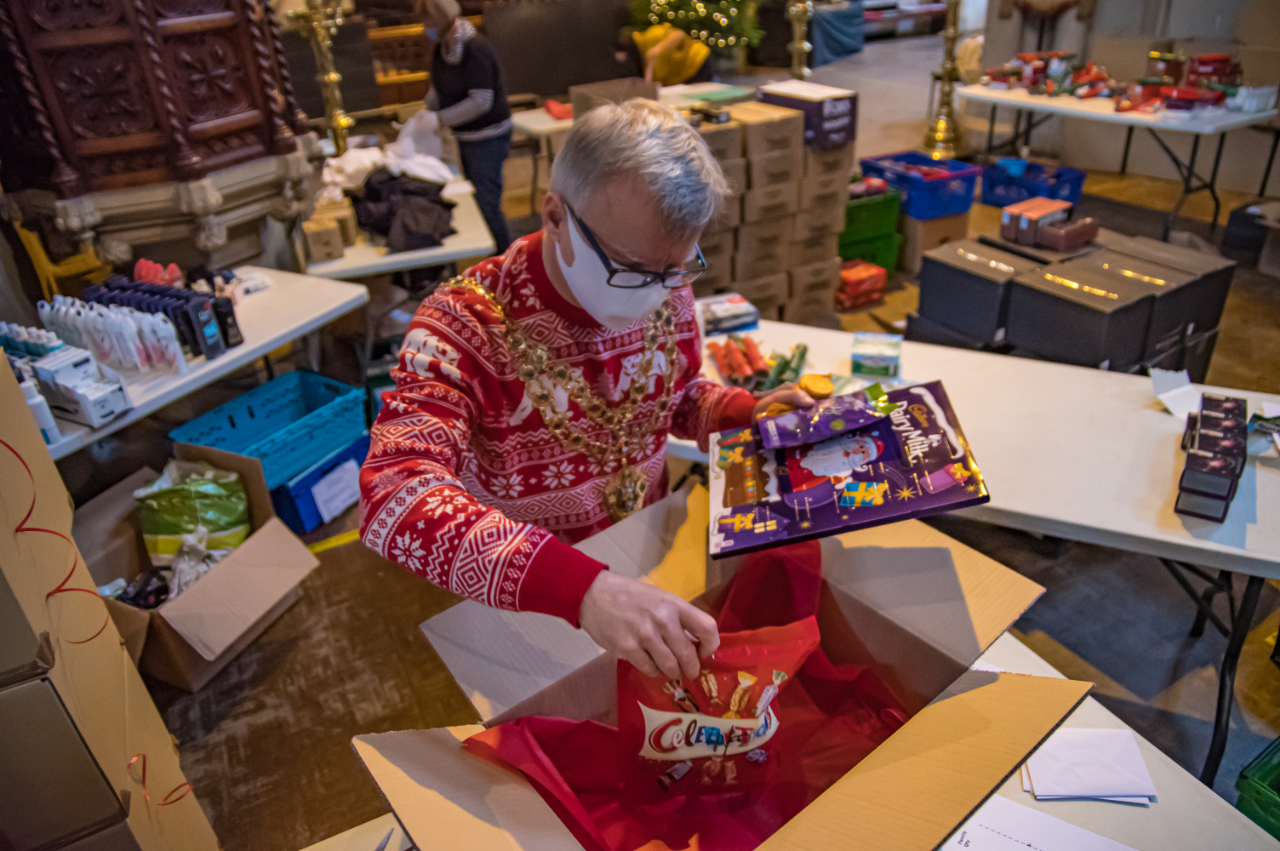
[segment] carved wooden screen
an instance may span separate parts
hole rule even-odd
[[[305,132],[306,116],[297,110],[276,20],[268,0],[0,0],[0,177],[6,189],[48,188],[65,199],[91,191],[118,189],[174,180],[190,180],[265,155],[294,151],[294,132]]]

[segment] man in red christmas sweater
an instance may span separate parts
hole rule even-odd
[[[442,587],[487,605],[559,616],[582,628],[602,647],[652,675],[696,677],[700,661],[719,646],[715,620],[676,596],[608,571],[608,567],[569,546],[667,494],[665,447],[668,434],[705,443],[711,432],[744,424],[773,401],[813,404],[807,394],[788,386],[762,399],[700,377],[701,351],[689,282],[705,267],[695,242],[728,193],[724,177],[704,141],[678,113],[648,100],[598,107],[577,120],[556,160],[542,210],[543,230],[513,243],[507,252],[466,271],[470,280],[443,285],[418,308],[393,373],[396,384],[372,430],[372,448],[361,473],[362,538],[370,548]]]

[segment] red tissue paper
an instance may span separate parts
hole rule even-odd
[[[628,714],[636,711],[623,702],[638,698],[624,667],[619,672],[621,730],[595,722],[547,717],[527,717],[491,728],[468,739],[463,745],[474,755],[521,772],[588,851],[655,851],[694,848],[704,851],[745,851],[756,848],[891,735],[907,719],[901,703],[871,668],[831,662],[820,646],[804,657],[806,637],[813,633],[822,588],[820,547],[816,541],[751,554],[731,584],[718,619],[727,667],[707,664],[714,670],[727,670],[740,662],[741,649],[754,646],[767,658],[769,647],[786,646],[761,667],[792,653],[791,667],[772,670],[794,671],[765,706],[777,719],[766,746],[769,782],[765,785],[725,784],[725,770],[691,769],[679,782],[658,782],[665,772],[635,752],[638,739],[627,737]],[[725,705],[707,714],[724,715],[733,696],[727,673],[713,687]],[[757,707],[765,685],[759,677],[739,709]],[[683,699],[711,703],[705,687],[688,683]],[[698,781],[709,774],[713,791]],[[736,779],[746,780],[745,764]]]

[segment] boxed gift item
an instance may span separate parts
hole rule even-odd
[[[1150,318],[1153,300],[1148,289],[1096,269],[1080,268],[1068,270],[1059,265],[1018,274],[1011,280],[1006,325],[1006,341],[1013,346],[1028,349],[1052,360],[1084,366],[1130,365],[1138,363],[1146,349],[1145,336]]]
[[[852,175],[856,159],[855,150],[855,145],[851,143],[843,147],[830,150],[818,150],[811,147],[805,147],[805,177],[810,178],[828,176],[836,176],[847,182]]]
[[[800,111],[758,102],[747,102],[729,106],[731,118],[743,126],[743,151],[748,159],[752,160],[783,151],[801,152],[804,145],[804,116]]]
[[[989,502],[987,489],[942,383],[933,382],[874,394],[872,389],[826,400],[813,407],[759,420],[755,425],[716,433],[711,439],[711,554],[716,558],[914,517],[921,517]],[[761,481],[760,488],[741,488],[744,481]]]
[[[750,189],[757,189],[784,184],[794,184],[800,182],[803,170],[803,152],[795,149],[787,149],[746,160]]]
[[[926,219],[920,219],[902,214],[899,219],[899,230],[903,238],[903,243],[899,260],[899,268],[914,276],[920,272],[925,252],[944,244],[965,239],[968,234],[969,211],[956,214]]]
[[[919,276],[919,315],[983,343],[996,344],[1004,342],[1009,283],[1016,274],[1033,270],[1037,264],[1024,258],[969,240],[959,240],[925,252]]]
[[[238,473],[248,497],[251,535],[179,596],[153,609],[139,609],[113,599],[103,599],[139,670],[192,693],[203,687],[299,598],[301,581],[319,562],[275,515],[259,460],[205,447],[177,444],[174,454],[182,461],[205,461],[217,469]],[[144,468],[75,511],[73,534],[95,583],[100,586],[121,578],[129,582],[148,566],[146,552],[133,521],[133,492],[151,482],[156,474]]]
[[[723,162],[742,158],[744,149],[742,126],[734,120],[718,124],[703,122],[698,129],[701,136],[707,143],[714,158]]]
[[[787,80],[761,86],[761,101],[801,111],[804,115],[804,133],[806,146],[821,150],[842,148],[853,142],[856,136],[857,94],[851,90],[837,88],[799,80]]]
[[[886,714],[896,731],[820,794],[806,796],[803,808],[758,846],[767,849],[845,847],[924,851],[938,847],[1084,698],[1089,685],[1063,680],[980,672],[966,669],[1042,592],[1038,585],[969,550],[946,551],[950,539],[915,522],[829,538],[820,545],[822,580],[816,615],[824,655],[836,665],[866,665],[891,689],[909,720]],[[572,832],[558,812],[579,828],[591,820],[582,806],[548,791],[563,789],[552,764],[534,779],[482,757],[463,741],[479,734],[521,733],[520,719],[560,718],[593,739],[618,721],[615,663],[584,633],[553,617],[501,611],[468,600],[424,623],[423,630],[483,719],[483,725],[362,735],[352,745],[410,837],[419,847],[498,848],[613,848],[588,831]],[[726,607],[725,584],[741,567],[740,561],[707,562],[706,491],[680,491],[576,546],[623,576],[641,577],[717,613]],[[584,742],[582,769],[606,769],[614,753],[594,754]],[[695,836],[664,834],[667,847],[687,847]],[[656,832],[670,829],[671,818],[657,817],[646,825]],[[722,817],[709,821],[706,832],[733,829]],[[789,754],[776,749],[768,756],[784,767]],[[920,606],[921,589],[927,589],[929,606]],[[781,731],[796,722],[780,715]],[[786,685],[779,700],[801,684]],[[706,798],[689,796],[695,806]]]

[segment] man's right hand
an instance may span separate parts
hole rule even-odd
[[[596,578],[584,597],[579,616],[580,627],[607,651],[630,662],[639,670],[649,676],[697,678],[700,671],[699,655],[706,657],[715,652],[719,644],[719,635],[715,620],[709,615],[676,596],[643,582],[603,571]]]

